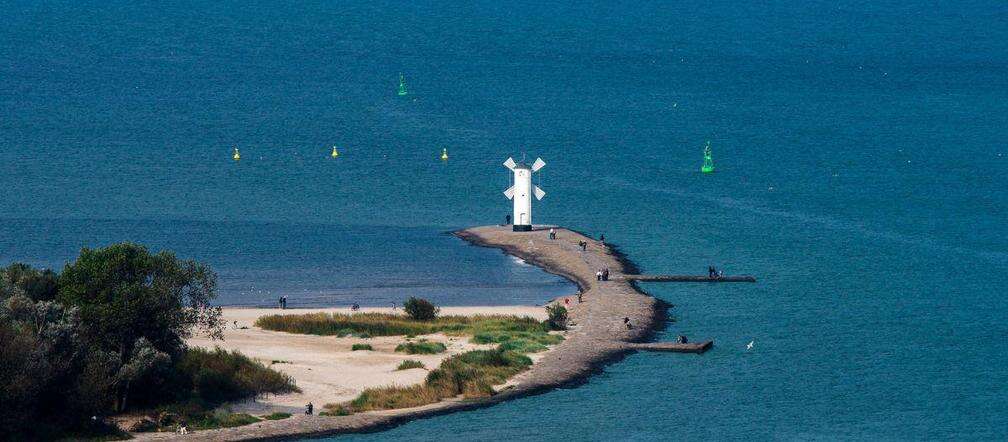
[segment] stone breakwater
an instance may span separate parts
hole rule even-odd
[[[456,231],[455,235],[475,245],[496,248],[550,272],[571,280],[579,286],[583,302],[579,303],[575,294],[569,297],[570,328],[564,341],[550,350],[527,371],[515,377],[495,396],[479,399],[453,399],[421,407],[360,413],[348,416],[330,417],[298,415],[285,420],[261,422],[241,427],[195,432],[183,437],[187,440],[278,440],[380,430],[420,418],[491,405],[510,399],[544,392],[557,387],[580,383],[607,363],[620,359],[628,352],[636,350],[634,345],[648,338],[663,322],[668,305],[641,292],[625,275],[637,273],[632,264],[612,247],[574,231],[558,228],[556,240],[549,239],[548,231],[514,232],[507,226],[485,226]],[[142,440],[165,440],[177,437],[168,433],[146,433],[135,435]],[[597,281],[595,275],[600,268],[609,268],[609,281]],[[581,241],[587,242],[586,251],[578,245]],[[630,328],[625,325],[624,318],[629,319]]]

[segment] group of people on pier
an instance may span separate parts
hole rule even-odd
[[[596,272],[596,276],[598,281],[608,281],[609,279],[609,271],[608,266],[604,268],[600,269]]]
[[[723,277],[724,275],[723,271],[721,271],[717,270],[715,266],[709,266],[708,270],[709,272],[709,279],[719,279]]]

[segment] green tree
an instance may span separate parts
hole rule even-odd
[[[22,263],[15,263],[5,268],[0,268],[0,299],[5,299],[18,295],[22,295],[36,301],[50,301],[56,298],[58,286],[57,275],[49,269],[39,270]]]
[[[0,427],[17,432],[41,430],[32,426],[32,416],[49,414],[64,409],[73,398],[70,392],[77,362],[83,349],[78,340],[77,327],[79,323],[74,309],[69,309],[54,302],[35,302],[21,294],[0,301]],[[57,412],[51,420],[57,423],[65,416]]]
[[[223,332],[220,309],[209,304],[216,295],[216,275],[207,267],[192,260],[179,260],[170,252],[150,253],[146,247],[129,243],[121,243],[98,249],[83,249],[75,262],[67,265],[59,277],[58,301],[78,309],[85,338],[95,349],[114,353],[119,364],[114,381],[116,388],[116,409],[124,410],[132,386],[150,372],[164,365],[167,358],[177,358],[185,349],[184,339],[190,336],[195,327],[212,338],[221,339]]]

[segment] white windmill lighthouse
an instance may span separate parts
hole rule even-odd
[[[505,196],[513,201],[513,231],[532,231],[532,195],[534,194],[537,200],[541,200],[545,196],[545,192],[537,186],[532,185],[532,174],[543,168],[546,164],[540,157],[530,166],[523,163],[516,163],[510,156],[503,164],[513,172],[513,185],[504,192]]]

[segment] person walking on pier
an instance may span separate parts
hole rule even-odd
[[[314,403],[310,402],[306,405],[306,415],[313,415],[313,404]]]
[[[549,239],[552,240],[556,240],[557,238],[556,229],[554,228],[550,228],[549,235]]]
[[[602,271],[600,268],[596,273],[596,275],[597,281],[602,281]]]

